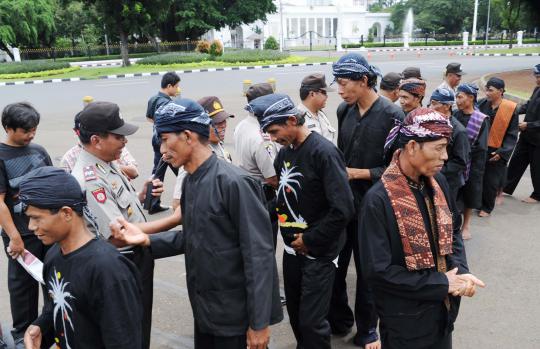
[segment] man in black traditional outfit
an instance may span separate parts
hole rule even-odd
[[[458,86],[456,97],[456,102],[458,109],[453,116],[466,128],[471,148],[471,156],[465,172],[465,184],[460,190],[458,197],[458,205],[463,214],[464,219],[462,229],[463,239],[471,239],[470,226],[473,209],[481,209],[482,203],[483,178],[488,150],[489,122],[489,118],[478,110],[476,106],[478,87],[472,84],[466,83]]]
[[[507,164],[517,142],[519,117],[517,103],[503,98],[505,90],[505,81],[496,77],[492,77],[487,82],[485,87],[486,91],[486,98],[479,100],[478,107],[480,111],[489,117],[491,126],[489,131],[487,161],[485,165],[485,169],[483,181],[482,206],[478,215],[481,217],[486,217],[490,215],[495,206],[497,196],[501,191],[506,181],[506,174]]]
[[[524,121],[519,123],[520,135],[518,143],[510,161],[508,168],[507,183],[504,189],[505,193],[512,195],[527,167],[530,165],[530,169],[533,188],[533,192],[526,198],[522,201],[526,203],[540,203],[540,63],[533,68],[533,73],[536,79],[536,86],[529,100],[519,108],[519,114],[525,114]]]
[[[451,137],[447,148],[448,158],[441,172],[445,177],[449,185],[452,197],[456,202],[459,190],[465,183],[465,172],[470,159],[470,146],[466,130],[463,125],[452,116],[452,107],[455,102],[455,97],[453,92],[446,88],[438,88],[431,94],[430,104],[430,108],[444,115],[450,122],[453,129]]]
[[[175,167],[183,166],[187,173],[183,183],[181,202],[183,232],[172,231],[151,235],[146,234],[123,218],[118,218],[118,224],[111,224],[111,230],[116,238],[130,244],[150,246],[153,258],[163,258],[185,253],[187,286],[195,323],[195,349],[246,349],[246,342],[249,349],[266,349],[270,335],[270,325],[281,321],[283,317],[279,296],[279,283],[273,245],[272,229],[261,183],[243,170],[225,161],[219,160],[208,145],[210,118],[200,105],[190,99],[178,99],[162,107],[156,112],[155,125],[156,131],[161,140],[161,154]]]
[[[61,169],[49,166],[33,170],[21,181],[19,196],[26,214],[29,218],[29,227],[45,245],[52,245],[44,260],[43,277],[51,301],[45,303],[42,313],[26,331],[24,343],[27,349],[37,349],[44,347],[42,341],[44,333],[54,333],[55,348],[103,348],[136,349],[142,348],[142,311],[140,274],[134,264],[118,252],[113,246],[90,231],[87,227],[85,218],[95,223],[87,207],[85,195],[76,179]]]
[[[376,91],[377,77],[380,73],[377,68],[370,65],[362,55],[355,53],[343,55],[333,66],[333,74],[338,87],[338,92],[344,101],[337,109],[338,125],[338,148],[343,152],[350,184],[353,193],[356,213],[358,214],[363,197],[367,191],[381,176],[385,168],[384,147],[386,138],[397,120],[403,120],[403,113],[399,107],[386,98],[377,95]],[[357,332],[353,339],[354,344],[371,349],[381,348],[377,333],[377,318],[369,288],[361,272],[358,250],[358,222],[356,214],[347,227],[347,239],[339,257],[330,310],[328,317],[333,334],[342,335],[349,333],[356,320]],[[354,312],[349,308],[346,280],[351,255],[353,255],[357,273]]]
[[[273,140],[283,146],[276,157],[274,164],[279,183],[276,204],[276,212],[281,233],[285,244],[283,258],[283,274],[287,308],[292,328],[297,341],[297,349],[331,349],[331,328],[326,318],[328,313],[331,298],[337,258],[345,240],[345,229],[354,212],[353,197],[348,181],[343,155],[330,141],[320,134],[309,129],[305,122],[305,112],[297,109],[292,101],[286,94],[271,94],[257,98],[250,102],[246,108],[257,117],[263,132],[267,132]]]
[[[397,143],[399,149],[395,152],[391,163],[382,176],[381,181],[375,184],[365,196],[361,210],[359,233],[361,264],[365,274],[372,287],[379,317],[382,349],[450,349],[452,345],[451,332],[458,313],[460,296],[474,296],[476,286],[485,286],[482,282],[469,273],[462,239],[459,233],[461,217],[456,211],[446,180],[439,172],[448,158],[446,148],[453,129],[448,120],[437,112],[426,108],[418,108],[407,116],[403,124],[398,126],[388,141]]]

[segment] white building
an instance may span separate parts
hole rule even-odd
[[[363,40],[367,41],[370,28],[372,28],[375,40],[382,38],[385,28],[391,24],[389,13],[368,13],[368,6],[376,0],[280,0],[274,0],[277,9],[276,13],[267,15],[267,21],[264,23],[260,21],[231,29],[226,27],[218,31],[212,31],[206,34],[206,39],[220,39],[226,47],[247,48],[262,48],[263,42],[271,35],[279,42],[283,39],[283,48],[303,47],[308,48],[311,42],[313,47],[322,46],[332,46],[342,43],[359,43],[363,35]],[[283,38],[280,29],[280,23],[283,23]]]

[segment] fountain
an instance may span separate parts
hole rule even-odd
[[[413,38],[412,37],[414,26],[413,11],[410,7],[407,13],[403,27],[402,34],[403,32],[404,47],[407,48],[409,47],[409,40]]]

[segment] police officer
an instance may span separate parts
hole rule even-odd
[[[325,75],[321,73],[315,73],[307,76],[302,80],[299,93],[302,102],[298,106],[298,110],[305,112],[305,123],[310,131],[314,131],[320,134],[331,142],[335,144],[337,140],[336,133],[336,129],[332,127],[326,115],[322,109],[326,106],[326,102],[328,98],[327,93],[335,90],[327,86],[325,79]]]
[[[268,202],[272,202],[275,198],[275,190],[278,185],[277,178],[273,163],[278,151],[277,145],[271,140],[269,135],[260,130],[260,127],[256,117],[251,112],[237,125],[234,131],[235,154],[238,158],[238,165],[249,173],[253,177],[257,178],[264,186],[265,195]],[[274,92],[271,84],[267,83],[261,83],[250,86],[246,93],[246,98],[248,103],[254,99]],[[278,228],[277,220],[274,214],[271,215],[274,240],[274,245],[276,245]]]
[[[134,125],[127,123],[121,118],[118,105],[107,102],[93,102],[84,108],[80,113],[79,138],[83,147],[72,173],[86,193],[86,198],[91,212],[95,215],[100,234],[119,249],[125,256],[133,261],[141,273],[142,286],[143,320],[143,348],[150,348],[150,339],[153,287],[153,272],[154,262],[147,248],[126,246],[112,238],[108,224],[120,216],[133,223],[138,223],[145,232],[150,233],[169,229],[177,225],[179,218],[173,216],[147,224],[141,204],[147,194],[145,189],[138,194],[128,180],[113,161],[118,159],[127,141],[125,137],[136,132],[138,127]],[[156,178],[152,195],[159,196],[162,191],[162,182]],[[146,182],[143,188],[147,187]]]

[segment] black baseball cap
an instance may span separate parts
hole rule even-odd
[[[88,132],[111,133],[126,136],[134,134],[138,130],[138,126],[125,122],[121,116],[118,105],[114,103],[108,102],[95,101],[87,105],[78,115],[80,129]]]
[[[403,77],[400,73],[390,72],[383,76],[381,80],[380,87],[381,89],[389,91],[394,90],[398,88]]]
[[[315,73],[307,76],[302,80],[301,84],[301,88],[310,91],[316,91],[323,90],[328,92],[333,91],[335,90],[326,84],[325,75],[321,73]]]
[[[452,73],[458,75],[465,75],[461,68],[461,64],[456,62],[452,63],[449,63],[446,67],[446,74]]]
[[[492,77],[487,81],[486,85],[486,89],[487,88],[491,86],[497,89],[505,89],[505,81],[497,77]]]
[[[421,75],[421,72],[419,67],[415,67],[411,66],[404,69],[402,73],[403,77],[403,79],[415,78],[419,79],[423,79]]]
[[[262,96],[274,93],[273,86],[269,83],[258,83],[260,84],[255,84],[250,86],[246,92],[247,101],[249,102],[254,99]]]

